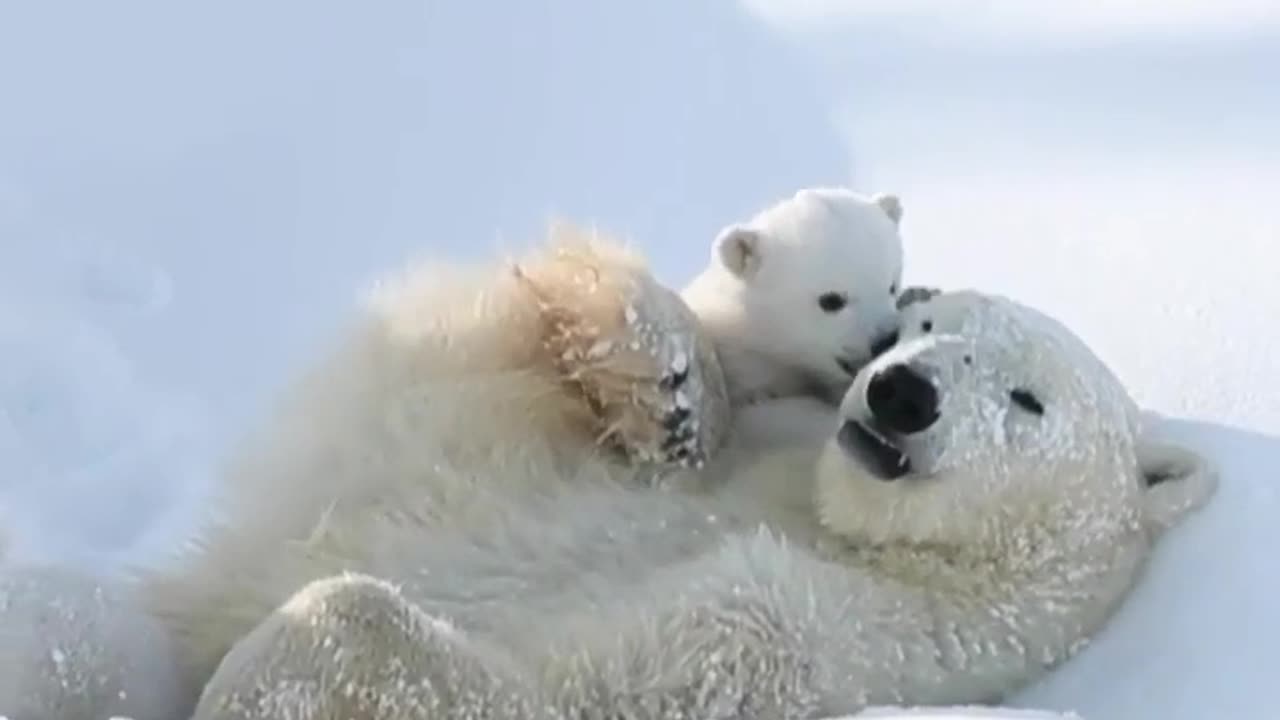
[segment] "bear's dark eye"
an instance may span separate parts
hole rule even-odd
[[[828,292],[819,296],[818,301],[819,306],[824,312],[831,313],[837,312],[845,307],[847,303],[847,297],[843,293],[833,292]]]
[[[1010,392],[1010,398],[1013,402],[1024,410],[1035,415],[1040,416],[1044,415],[1044,406],[1040,401],[1031,391],[1019,388],[1015,389]]]
[[[896,283],[891,285],[889,289],[889,293],[892,297],[893,296],[897,294],[897,288],[898,290]]]
[[[973,361],[972,355],[967,354],[963,356],[963,361],[965,365],[971,365]]]
[[[933,324],[931,320],[924,320],[920,326],[922,332],[927,333],[931,332],[933,328]]]

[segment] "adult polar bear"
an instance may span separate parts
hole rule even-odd
[[[337,351],[301,382],[301,388],[220,488],[222,515],[234,522],[201,527],[196,548],[177,570],[160,569],[137,588],[172,621],[192,702],[226,648],[258,618],[226,619],[217,587],[207,591],[191,578],[224,577],[227,588],[270,569],[251,564],[257,546],[303,541],[323,516],[337,517],[384,493],[382,483],[402,481],[430,486],[434,509],[453,518],[485,514],[472,486],[480,474],[498,479],[505,497],[519,497],[521,482],[570,481],[580,466],[657,483],[674,464],[698,465],[719,447],[727,429],[726,391],[733,407],[800,392],[827,399],[852,380],[851,370],[891,341],[897,322],[892,296],[901,273],[900,204],[894,195],[863,196],[843,188],[807,188],[719,234],[708,270],[690,286],[687,304],[655,283],[637,257],[609,244],[594,244],[563,227],[559,251],[538,253],[511,268],[420,268],[382,290]],[[121,643],[109,626],[94,634],[41,608],[62,607],[75,616],[134,614],[133,599],[88,577],[49,585],[43,569],[8,569],[1,580],[20,590],[20,618],[9,612],[0,653],[0,703],[4,710],[73,717],[72,706],[145,718],[169,716],[129,685],[157,679],[129,675],[134,663],[155,664],[151,652],[164,642]],[[100,679],[93,692],[58,678],[49,649],[73,671]],[[737,370],[727,387],[716,358],[726,358]],[[778,331],[762,332],[761,317],[786,319]],[[111,671],[79,665],[110,656]],[[688,308],[709,320],[700,330]]]
[[[485,522],[443,520],[414,485],[388,486],[302,544],[255,547],[267,573],[252,578],[207,577],[201,587],[218,594],[221,613],[264,619],[226,655],[199,702],[196,718],[739,718],[820,718],[887,703],[946,704],[997,699],[1072,655],[1100,628],[1134,582],[1159,534],[1211,497],[1214,471],[1192,452],[1144,441],[1137,408],[1119,383],[1079,340],[1049,318],[1003,298],[952,292],[919,304],[912,313],[931,313],[955,331],[909,338],[862,370],[842,402],[838,427],[817,457],[805,449],[773,453],[698,493],[675,495],[610,481],[604,468],[587,467],[588,484],[540,483],[514,503],[496,482],[477,484],[475,499],[491,511]],[[274,598],[303,587],[278,609]]]

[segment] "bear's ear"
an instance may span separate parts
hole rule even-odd
[[[913,286],[902,289],[896,301],[896,307],[900,311],[913,304],[927,301],[933,297],[941,294],[941,290],[937,288],[918,286]]]
[[[734,275],[744,279],[753,275],[759,269],[761,260],[761,233],[757,230],[741,225],[733,225],[722,230],[715,240],[715,251],[721,263]]]
[[[1136,448],[1143,495],[1143,509],[1147,524],[1158,532],[1162,532],[1176,525],[1188,514],[1205,505],[1215,492],[1218,482],[1218,471],[1207,459],[1191,449],[1165,441],[1141,438]]]
[[[873,200],[877,203],[890,219],[896,224],[900,223],[903,213],[903,209],[901,201],[897,195],[888,193],[878,193],[873,196]]]

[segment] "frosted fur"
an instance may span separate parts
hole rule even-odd
[[[12,566],[0,568],[0,716],[16,719],[92,720],[117,716],[140,720],[169,720],[177,715],[180,701],[164,629],[116,585],[97,580],[73,570],[49,567]]]
[[[900,297],[901,317],[900,336],[903,343],[934,335],[966,335],[972,337],[1003,337],[1005,342],[1017,341],[1018,328],[1003,318],[997,323],[981,309],[996,300],[971,291],[953,292],[929,302],[939,291],[912,287]],[[1113,400],[1124,409],[1125,424],[1137,438],[1136,452],[1146,473],[1157,478],[1166,476],[1181,477],[1193,483],[1207,484],[1203,491],[1208,495],[1216,481],[1216,473],[1205,458],[1191,449],[1156,439],[1145,427],[1141,410],[1125,392]],[[1020,315],[1022,322],[1040,328],[1048,335],[1056,338],[1063,354],[1071,357],[1081,371],[1111,377],[1111,371],[1058,321],[1032,308],[1010,304],[1010,313]],[[1148,517],[1155,525],[1172,526],[1189,510],[1188,504],[1201,493],[1187,492],[1184,485],[1157,483],[1144,494]],[[1091,402],[1091,398],[1083,397],[1080,401]],[[1039,358],[1031,358],[1031,362],[1040,362]]]
[[[898,225],[903,211],[894,195],[865,196],[844,188],[805,188],[765,209],[746,222],[726,226],[715,240],[708,266],[681,291],[681,295],[702,322],[720,354],[734,407],[779,397],[814,396],[836,405],[852,379],[842,363],[854,371],[872,358],[874,345],[887,339],[898,326],[894,302],[902,276],[903,250]],[[819,305],[820,295],[837,292],[848,302],[839,311],[826,313]]]
[[[225,473],[192,546],[168,564],[144,570],[141,582],[151,610],[171,628],[177,643],[184,683],[193,698],[231,644],[312,577],[302,575],[292,587],[279,581],[294,576],[272,552],[309,539],[367,507],[382,508],[395,497],[415,497],[432,517],[481,521],[496,510],[478,489],[488,483],[513,501],[545,484],[623,483],[662,484],[678,467],[699,465],[721,445],[728,428],[725,390],[712,347],[697,333],[697,322],[676,294],[658,285],[637,257],[612,241],[558,224],[548,244],[517,261],[476,267],[428,265],[382,282],[330,354],[306,374],[265,427],[251,431],[251,443]]]
[[[233,527],[208,539],[230,548],[219,565],[198,565],[159,591],[174,599],[211,598],[201,622],[247,632],[220,664],[200,699],[196,718],[648,718],[831,717],[873,705],[974,703],[999,699],[1073,655],[1101,628],[1136,580],[1158,534],[1210,498],[1213,472],[1205,463],[1164,463],[1160,483],[1151,488],[1132,403],[1115,378],[1069,333],[1007,300],[960,293],[932,299],[936,311],[954,312],[968,331],[910,339],[862,369],[840,407],[843,422],[865,422],[867,380],[895,363],[923,368],[937,384],[942,410],[937,423],[903,441],[915,469],[896,481],[880,480],[837,436],[817,452],[805,447],[778,450],[715,483],[725,466],[712,463],[683,496],[629,482],[610,463],[582,458],[570,483],[561,468],[528,454],[521,465],[499,464],[442,515],[439,495],[422,483],[378,481],[355,503],[338,504],[304,537],[237,546]],[[1010,382],[1032,386],[1046,398],[1044,417],[1020,417],[1007,405]],[[477,472],[471,457],[442,454],[429,486],[448,486]],[[1157,487],[1182,499],[1153,515],[1146,497]],[[278,498],[279,488],[264,486],[257,493]]]

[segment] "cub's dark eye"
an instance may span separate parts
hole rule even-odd
[[[831,313],[837,312],[845,307],[848,301],[847,296],[842,293],[834,292],[828,292],[819,296],[818,301],[819,306],[824,312]]]
[[[920,328],[922,332],[927,333],[931,332],[933,328],[933,324],[931,320],[925,320],[921,322]]]
[[[1026,411],[1035,415],[1040,416],[1044,415],[1044,406],[1036,396],[1028,390],[1019,388],[1011,391],[1010,396],[1011,401]]]
[[[898,290],[896,283],[891,285],[889,289],[889,294],[892,296],[897,294],[897,290]]]

